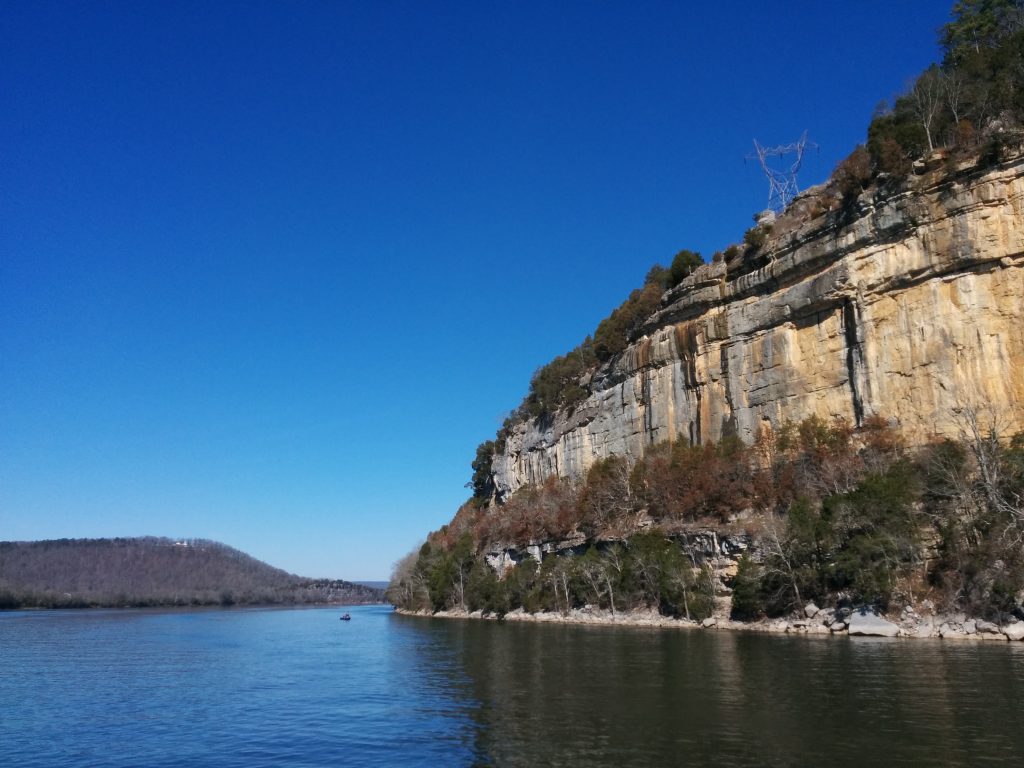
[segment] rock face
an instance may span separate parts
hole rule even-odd
[[[501,497],[553,475],[579,478],[596,459],[616,455],[636,459],[652,444],[680,438],[698,444],[733,434],[750,443],[760,431],[815,415],[827,420],[840,416],[855,425],[876,414],[897,425],[910,443],[959,434],[958,411],[983,405],[998,411],[1008,432],[1024,429],[1024,157],[984,171],[966,169],[954,174],[932,173],[913,180],[917,188],[886,196],[863,195],[842,221],[834,215],[820,216],[769,241],[767,261],[757,269],[722,262],[705,265],[664,297],[662,308],[644,325],[644,335],[590,378],[591,396],[573,410],[516,425],[491,465],[496,488]]]
[[[737,561],[742,554],[752,548],[753,536],[745,533],[724,534],[714,530],[709,529],[676,536],[677,541],[696,556],[711,566],[714,574],[719,578],[734,575]],[[484,552],[485,561],[499,576],[503,576],[507,569],[531,558],[539,564],[547,555],[583,555],[592,543],[581,533],[571,538],[560,540],[537,541],[513,547],[498,547]]]

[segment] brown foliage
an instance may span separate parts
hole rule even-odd
[[[568,481],[553,476],[540,485],[524,487],[511,496],[506,502],[487,511],[476,520],[474,537],[478,544],[512,544],[563,538],[571,534],[579,526],[581,512],[578,501],[576,488]]]
[[[736,440],[728,440],[716,445],[691,446],[681,442],[673,445],[653,448],[633,472],[633,485],[647,506],[648,514],[654,519],[677,524],[710,518],[724,521],[748,507],[752,498],[752,450]]]
[[[469,501],[461,507],[450,524],[431,536],[431,543],[449,550],[460,537],[469,532],[475,548],[562,539],[580,531],[591,538],[629,536],[636,531],[644,514],[668,529],[696,523],[723,523],[750,509],[784,513],[798,498],[819,499],[851,490],[869,472],[881,471],[899,455],[903,444],[882,417],[867,418],[859,431],[841,418],[830,422],[814,417],[797,424],[785,423],[776,433],[766,429],[751,447],[732,437],[719,443],[694,446],[684,442],[653,445],[641,460],[633,464],[616,455],[594,462],[583,483],[576,485],[564,479],[550,478],[540,485],[521,488],[503,504],[484,509]]]
[[[886,137],[880,141],[878,146],[877,163],[878,170],[896,178],[905,177],[911,171],[911,161],[907,152],[899,142],[892,138]]]
[[[627,533],[632,526],[638,507],[630,479],[632,469],[625,458],[618,456],[611,456],[594,463],[589,470],[580,497],[581,522],[584,530],[592,535],[612,531]]]
[[[845,198],[853,198],[860,194],[871,180],[872,174],[871,158],[867,149],[862,145],[861,144],[837,166],[832,177],[838,192]]]

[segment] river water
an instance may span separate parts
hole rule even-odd
[[[338,621],[341,609],[0,612],[0,764],[7,766],[246,766],[724,766],[1024,766],[1024,644],[772,636],[727,632],[543,625],[402,617],[383,607],[348,608],[352,622]]]

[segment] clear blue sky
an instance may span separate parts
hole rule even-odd
[[[869,2],[700,3],[551,2],[4,3],[0,29],[0,539],[156,535],[215,538],[296,573],[354,579],[386,578],[393,562],[448,519],[465,496],[471,456],[520,400],[535,368],[578,343],[658,263],[685,247],[709,253],[739,239],[766,201],[767,185],[756,166],[743,163],[755,137],[768,144],[791,142],[806,128],[821,150],[807,157],[801,184],[817,183],[861,140],[874,107],[937,57],[936,34],[952,2]]]

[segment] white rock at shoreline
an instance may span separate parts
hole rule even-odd
[[[721,629],[774,633],[842,634],[849,627],[849,635],[920,638],[937,637],[953,640],[1024,641],[1024,623],[1010,618],[1012,623],[997,628],[992,634],[988,622],[966,618],[961,615],[916,617],[916,623],[903,628],[867,610],[854,612],[844,619],[847,610],[836,611],[837,615],[830,617],[831,610],[820,610],[816,621],[806,621],[800,618],[767,620],[749,623],[721,618],[711,618],[700,621],[662,616],[654,609],[619,612],[615,614],[592,607],[588,609],[573,609],[567,612],[549,612],[529,613],[519,607],[505,615],[506,620],[516,622],[526,621],[602,625],[622,624],[634,626]],[[435,613],[428,610],[398,612],[410,615],[452,618],[494,620],[498,618],[495,614],[483,614],[479,611],[470,612],[456,608]]]
[[[1024,640],[1024,623],[1015,623],[1003,627],[1002,632],[1009,640],[1016,641]]]
[[[849,619],[849,635],[896,637],[900,632],[899,626],[888,621],[871,612],[859,611],[852,614]]]

